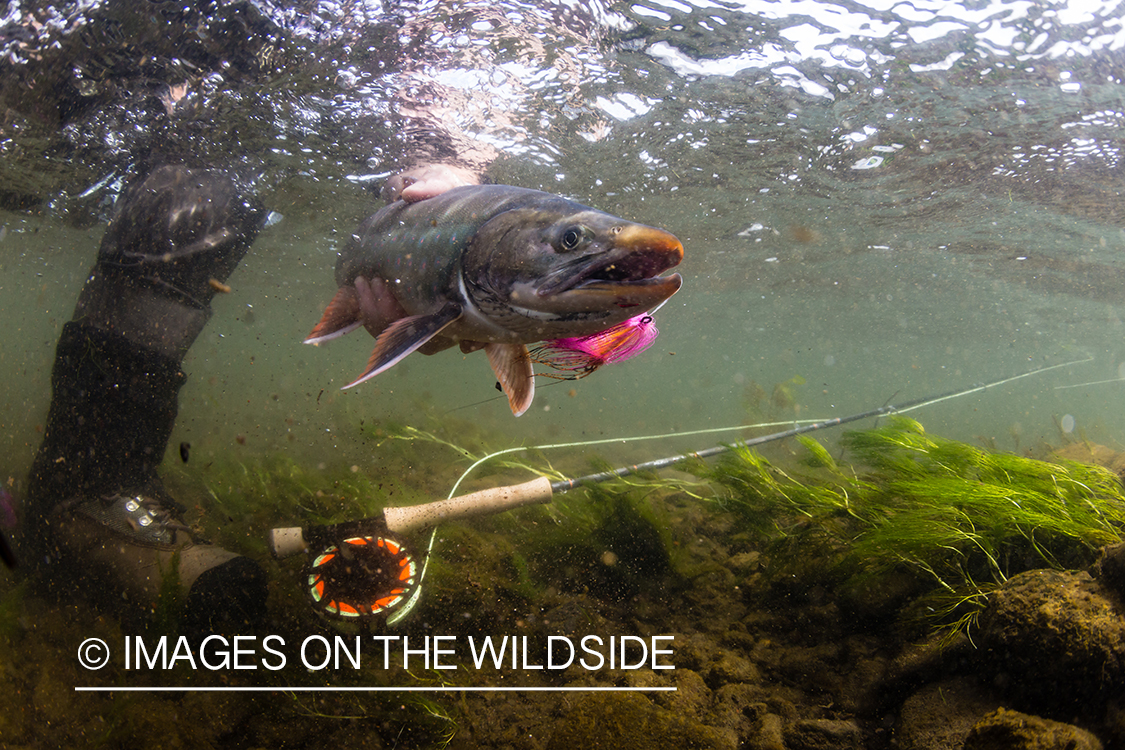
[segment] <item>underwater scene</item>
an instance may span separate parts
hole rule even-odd
[[[1125,747],[1125,42],[1125,2],[1088,0],[595,0],[297,0],[10,0],[0,11],[0,475],[0,748],[750,748],[759,750]]]

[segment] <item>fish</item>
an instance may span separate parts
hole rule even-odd
[[[339,254],[335,272],[338,290],[304,343],[321,344],[364,326],[377,340],[364,372],[344,388],[351,388],[389,369],[416,350],[430,355],[457,345],[464,354],[483,349],[513,413],[518,417],[528,410],[534,397],[533,361],[526,345],[542,341],[589,336],[617,326],[663,303],[680,289],[683,278],[677,273],[661,275],[683,261],[683,245],[668,231],[622,219],[562,197],[541,191],[505,185],[462,186],[418,202],[394,201],[364,221]]]

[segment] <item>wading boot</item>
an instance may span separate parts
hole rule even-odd
[[[177,412],[177,395],[186,378],[179,365],[211,314],[210,301],[253,242],[264,220],[264,211],[244,197],[225,173],[163,166],[126,190],[102,241],[96,263],[58,342],[52,376],[52,396],[45,436],[34,461],[29,482],[28,543],[38,567],[46,567],[50,578],[77,581],[84,589],[103,592],[107,589],[144,611],[152,611],[158,600],[182,602],[182,628],[200,631],[246,627],[264,616],[266,591],[265,572],[253,561],[192,538],[179,506],[164,490],[154,469],[162,460]]]

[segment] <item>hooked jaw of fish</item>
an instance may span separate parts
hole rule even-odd
[[[613,246],[600,252],[576,258],[539,278],[513,285],[511,292],[513,304],[535,310],[550,311],[560,314],[605,310],[630,311],[626,314],[615,314],[610,323],[598,323],[603,328],[636,314],[636,309],[648,310],[658,305],[676,293],[683,283],[680,274],[658,275],[682,262],[684,248],[676,237],[660,229],[637,224],[626,224],[613,227],[609,232],[613,239]]]
[[[618,326],[637,314],[658,306],[678,291],[683,281],[679,274],[658,275],[681,262],[684,248],[677,238],[662,230],[632,223],[595,224],[613,217],[600,213],[588,224],[573,216],[569,222],[533,235],[549,238],[536,244],[531,236],[507,246],[527,248],[538,244],[540,251],[519,254],[506,258],[496,255],[480,266],[489,268],[479,281],[509,283],[475,284],[475,305],[510,331],[521,331],[525,342],[593,334]],[[483,348],[514,415],[519,416],[529,408],[534,396],[534,375],[530,353],[523,343],[491,343]]]

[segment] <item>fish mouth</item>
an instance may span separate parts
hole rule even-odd
[[[600,297],[613,296],[622,298],[623,304],[636,298],[633,304],[640,305],[654,299],[659,303],[679,290],[683,278],[678,274],[658,275],[679,264],[683,258],[683,245],[675,236],[663,230],[641,225],[625,225],[614,229],[614,244],[611,250],[583,260],[579,265],[568,267],[566,273],[552,283],[541,286],[538,290],[539,296],[556,296],[561,294]]]

